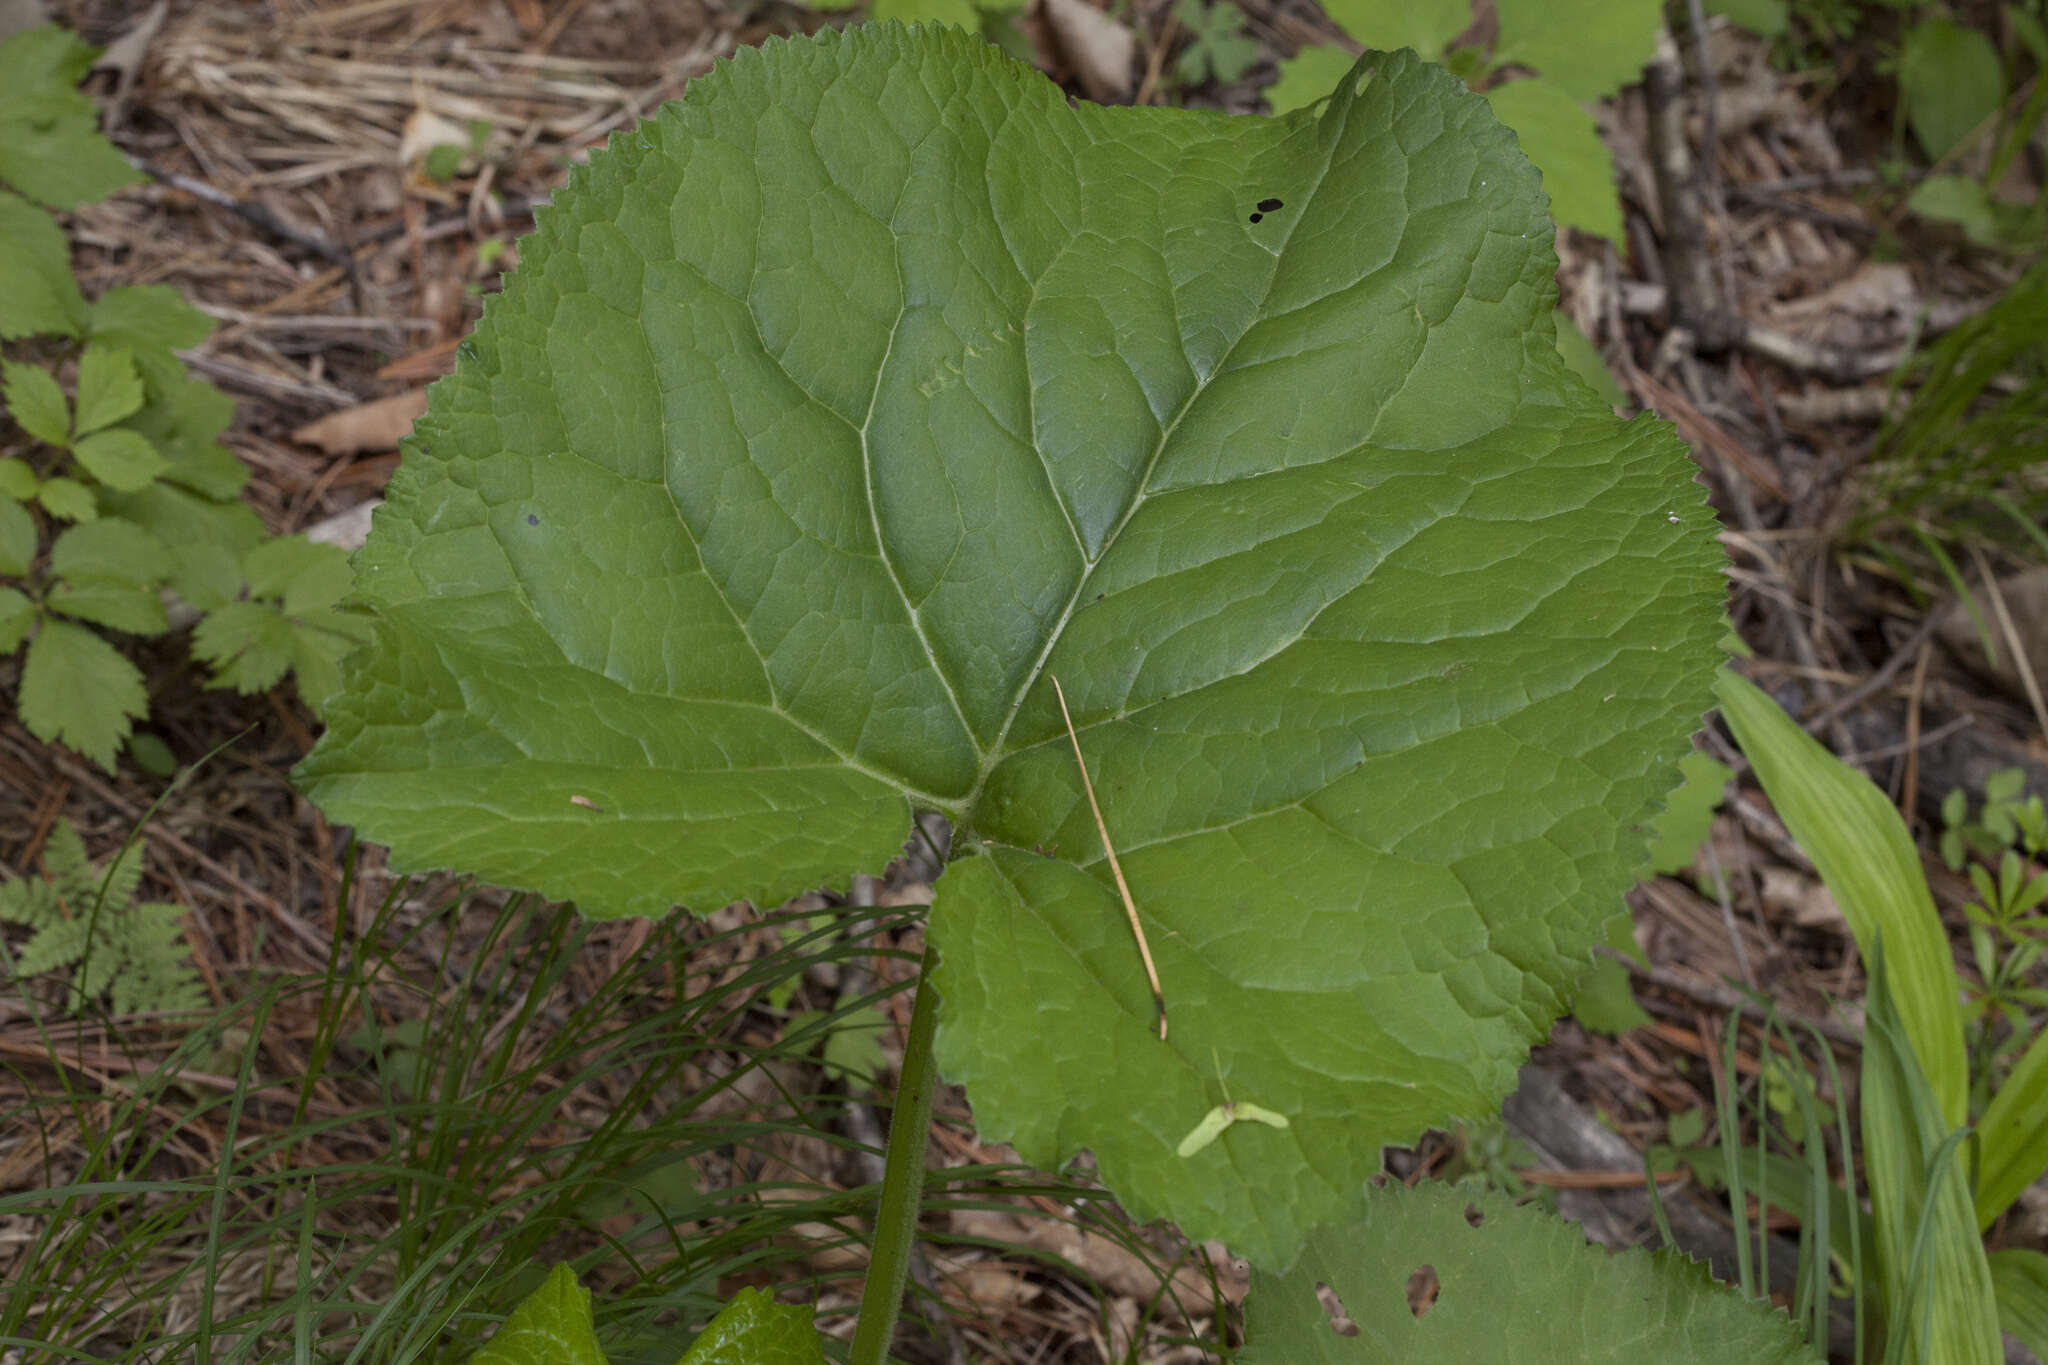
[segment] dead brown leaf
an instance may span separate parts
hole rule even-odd
[[[1036,0],[1030,9],[1030,28],[1037,38],[1047,65],[1068,69],[1090,98],[1100,103],[1122,102],[1130,95],[1137,42],[1131,30],[1084,0]]]
[[[426,390],[420,389],[393,395],[336,412],[293,430],[293,439],[301,444],[312,445],[331,455],[346,455],[364,451],[393,451],[427,408]]]

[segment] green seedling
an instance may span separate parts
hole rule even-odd
[[[1290,1125],[1287,1116],[1249,1102],[1233,1102],[1223,1081],[1220,1060],[1212,1049],[1219,1085],[1223,1086],[1225,1095],[1224,1102],[1212,1108],[1176,1148],[1176,1154],[1183,1159],[1190,1158],[1212,1144],[1234,1123],[1240,1121],[1258,1122],[1277,1129],[1287,1129]]]
[[[1240,1121],[1260,1122],[1276,1129],[1287,1129],[1291,1123],[1286,1116],[1252,1103],[1227,1101],[1212,1108],[1176,1148],[1177,1155],[1184,1159],[1192,1157],[1213,1143],[1234,1123]]]

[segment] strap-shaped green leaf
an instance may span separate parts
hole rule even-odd
[[[438,386],[357,567],[379,623],[301,776],[330,814],[392,844],[395,868],[456,867],[616,914],[778,899],[887,860],[922,807],[952,818],[959,852],[934,909],[946,1074],[968,1084],[984,1129],[1050,1167],[1085,1145],[1132,1208],[1283,1263],[1312,1226],[1350,1216],[1382,1145],[1498,1104],[1619,901],[1705,702],[1718,639],[1719,554],[1684,452],[1661,425],[1620,422],[1564,368],[1552,341],[1553,239],[1535,174],[1480,98],[1410,55],[1368,56],[1318,108],[1278,121],[1070,104],[1052,84],[963,35],[882,25],[744,52],[579,172],[541,223],[455,374]],[[1133,934],[1117,901],[1050,682],[1059,678],[1162,974],[1172,1031],[1162,1043]],[[1233,1124],[1186,1159],[1182,1139],[1228,1099],[1290,1120]]]

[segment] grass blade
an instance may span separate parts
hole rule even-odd
[[[1966,1115],[1968,1070],[1953,959],[1911,837],[1898,813],[1872,783],[1835,757],[1797,725],[1773,699],[1731,669],[1723,669],[1716,684],[1722,712],[1792,836],[1811,859],[1840,906],[1865,960],[1871,960],[1880,933],[1887,947],[1902,1030],[1950,1128],[1962,1125]]]

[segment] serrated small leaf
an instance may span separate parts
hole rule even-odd
[[[1957,175],[1931,175],[1915,186],[1908,198],[1907,208],[1926,218],[1955,225],[1972,241],[1983,246],[1998,246],[2005,238],[2004,219],[2000,210],[2006,207],[1993,198],[1989,190],[1976,177]]]
[[[46,742],[61,742],[111,772],[133,720],[147,714],[147,693],[140,670],[91,630],[64,621],[46,620],[28,648],[19,689],[19,714],[30,732]]]
[[[168,585],[184,601],[203,612],[211,611],[237,600],[244,584],[238,555],[227,546],[209,542],[183,543],[172,551],[172,569]]]
[[[280,680],[292,661],[295,629],[273,604],[246,601],[229,603],[207,614],[194,629],[192,643],[193,655],[209,663],[214,669],[213,687],[232,687],[245,694],[264,690]]]
[[[1610,408],[1624,407],[1628,402],[1628,397],[1620,387],[1598,349],[1563,310],[1559,310],[1555,315],[1558,348],[1568,367],[1588,384]]]
[[[167,587],[188,603],[206,612],[239,598],[244,586],[241,558],[264,537],[263,525],[252,510],[240,502],[217,502],[161,480],[136,493],[108,495],[109,511],[145,528],[170,549],[170,566]]]
[[[37,488],[37,500],[52,516],[62,520],[76,522],[90,522],[98,518],[98,507],[94,492],[88,485],[64,476],[57,476],[43,480]]]
[[[677,1365],[825,1365],[825,1358],[810,1308],[779,1304],[763,1289],[747,1287],[733,1297],[698,1337]]]
[[[0,181],[53,208],[68,209],[100,199],[143,178],[115,146],[99,132],[97,104],[74,88],[99,51],[59,27],[45,25],[18,32],[0,43]]]
[[[590,1295],[567,1264],[556,1264],[542,1285],[520,1303],[484,1347],[471,1355],[469,1365],[606,1365],[606,1358],[595,1336]]]
[[[125,427],[100,431],[79,440],[72,450],[80,464],[103,485],[116,492],[135,492],[143,488],[168,471],[170,466],[149,440],[139,432]]]
[[[1438,61],[1446,45],[1472,23],[1472,0],[1325,0],[1323,11],[1351,37],[1365,47],[1389,51],[1410,47],[1427,60]],[[1326,82],[1318,95],[1329,92],[1330,82]],[[1332,74],[1331,83],[1342,72]]]
[[[1789,11],[1788,0],[1706,0],[1705,12],[1724,17],[1758,35],[1767,38],[1779,38],[1789,30]]]
[[[1243,1365],[1413,1365],[1507,1361],[1528,1365],[1823,1365],[1793,1322],[1778,1308],[1740,1298],[1699,1264],[1675,1252],[1609,1251],[1588,1243],[1581,1227],[1488,1190],[1429,1182],[1411,1189],[1396,1182],[1369,1193],[1363,1222],[1317,1233],[1299,1262],[1284,1276],[1255,1271],[1246,1304],[1246,1344],[1237,1357]],[[1434,1295],[1414,1301],[1415,1281],[1428,1268]]]
[[[60,579],[52,585],[46,599],[49,609],[65,615],[134,634],[159,635],[169,627],[161,595],[155,589],[109,580],[76,580]]]
[[[265,541],[248,552],[242,564],[251,596],[281,598],[287,615],[333,607],[347,595],[353,584],[348,552],[337,546],[313,542],[302,536],[279,536]]]
[[[216,327],[214,318],[187,303],[178,289],[166,285],[121,286],[107,291],[90,305],[87,322],[88,337],[136,351],[151,349],[166,351],[189,349],[202,345]]]
[[[162,583],[169,572],[169,554],[164,544],[142,526],[118,517],[106,517],[89,524],[72,527],[59,535],[51,547],[51,570],[59,576],[83,579],[113,580],[135,586],[152,587]]]
[[[1687,870],[1710,835],[1715,811],[1720,807],[1727,783],[1734,777],[1733,770],[1703,751],[1695,750],[1681,760],[1682,785],[1670,796],[1665,811],[1657,820],[1655,840],[1650,849],[1648,868],[1652,874],[1674,874]]]
[[[49,214],[21,197],[0,189],[0,341],[42,334],[77,336],[82,330],[87,307],[72,272],[68,239]]]
[[[1295,56],[1281,59],[1278,64],[1279,78],[1262,92],[1271,113],[1277,117],[1308,106],[1328,96],[1337,81],[1350,71],[1356,60],[1352,55],[1336,47],[1315,45],[1302,48]]]
[[[366,615],[333,611],[309,613],[297,618],[292,647],[292,669],[299,696],[317,714],[324,715],[326,703],[342,686],[341,661],[372,638],[373,624]]]
[[[877,21],[897,20],[904,23],[933,22],[956,25],[972,32],[980,29],[980,16],[970,0],[872,0],[871,17]]]
[[[34,517],[27,509],[12,501],[0,499],[0,574],[19,576],[27,573],[37,553],[39,536]]]
[[[1898,82],[1909,125],[1930,160],[1941,160],[1984,122],[1997,113],[2006,95],[2005,73],[1995,47],[1984,33],[1962,26],[1942,14],[1916,23],[1906,34],[1899,61]]]
[[[19,590],[11,587],[0,586],[0,657],[12,656],[36,621],[37,615],[35,604]],[[5,520],[5,512],[0,510],[0,522]]]
[[[1551,213],[1558,223],[1620,244],[1622,236],[1622,221],[1612,157],[1601,138],[1594,117],[1565,88],[1539,77],[1499,84],[1486,93],[1502,122],[1515,131],[1525,153],[1542,174],[1544,187],[1551,200]]]
[[[0,501],[25,502],[34,498],[39,481],[33,469],[21,458],[0,458]]]
[[[77,399],[74,417],[74,434],[80,437],[100,430],[131,415],[141,407],[144,395],[142,382],[131,356],[126,350],[93,341],[86,346],[79,362]]]
[[[874,1003],[836,1018],[830,1025],[822,1055],[823,1062],[830,1068],[865,1083],[873,1081],[886,1062],[881,1040],[892,1026],[889,1017]]]
[[[212,385],[186,379],[164,382],[152,391],[152,401],[126,424],[149,438],[171,466],[164,477],[214,501],[225,502],[236,498],[250,476],[247,467],[231,452],[217,442],[234,417],[234,401]]]
[[[1584,1027],[1612,1037],[1655,1022],[1634,998],[1629,970],[1623,963],[1604,955],[1596,957],[1582,976],[1572,1004],[1572,1014]],[[1633,916],[1625,909],[1610,919],[1602,939],[1606,947],[1639,960],[1646,960],[1633,935]]]
[[[1636,80],[1652,54],[1663,11],[1658,0],[1497,0],[1499,31],[1493,63],[1526,65],[1581,101],[1603,99]]]
[[[51,570],[56,579],[46,600],[52,610],[136,634],[157,634],[168,627],[158,586],[169,572],[169,555],[162,543],[139,526],[119,518],[104,518],[68,529],[57,538],[51,549]]]
[[[62,391],[55,378],[40,366],[23,362],[0,361],[0,397],[4,397],[9,415],[30,436],[46,444],[61,447],[68,444],[70,411]]]

